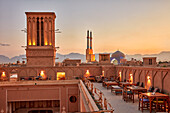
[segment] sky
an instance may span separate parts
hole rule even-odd
[[[55,28],[60,30],[63,33],[58,33],[54,36],[56,36],[56,46],[60,47],[57,52],[63,54],[76,53],[80,53],[85,54],[86,44],[86,34],[87,30],[91,30],[93,33],[93,49],[94,53],[113,52],[119,50],[126,54],[153,54],[158,53],[162,51],[170,51],[170,0],[0,0],[0,55],[5,55],[11,57],[20,55],[25,54],[25,49],[20,46],[26,46],[26,34],[20,30],[26,28],[26,17],[25,12],[55,12],[56,16],[55,24]]]

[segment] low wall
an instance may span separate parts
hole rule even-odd
[[[80,79],[79,89],[80,91],[80,104],[81,108],[80,106],[80,112],[90,112],[99,111],[99,110],[91,96],[84,84]]]
[[[125,78],[126,80],[130,79],[130,74],[131,74],[133,78],[133,82],[135,83],[139,82],[142,83],[142,81],[147,89],[151,86],[156,87],[157,87],[163,91],[165,93],[169,93],[170,95],[170,83],[169,85],[170,79],[170,72],[169,74],[170,68],[154,67],[142,67],[144,66],[139,67],[131,66],[133,67],[129,66],[116,66],[116,70],[115,75],[120,76],[121,73],[121,80],[123,81]]]

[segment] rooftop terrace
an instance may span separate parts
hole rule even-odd
[[[143,113],[141,112],[143,111],[138,110],[138,104],[139,104],[138,102],[138,98],[136,94],[135,97],[135,101],[134,103],[130,101],[129,102],[125,102],[122,98],[122,95],[116,95],[113,93],[111,93],[111,89],[108,89],[102,86],[102,83],[92,83],[94,84],[94,88],[95,87],[101,91],[102,91],[102,92],[107,99],[108,101],[114,109],[114,113]],[[144,110],[143,112],[145,113],[149,113],[150,111],[148,110]],[[160,112],[163,113],[168,113],[166,112]],[[151,111],[154,112],[155,113],[155,111]]]

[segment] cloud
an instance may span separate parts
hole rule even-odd
[[[6,44],[0,43],[0,46],[10,46],[10,44]]]

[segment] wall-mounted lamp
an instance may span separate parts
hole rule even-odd
[[[102,71],[102,76],[104,76],[104,71]]]
[[[3,77],[6,77],[5,71],[4,73],[3,71],[1,76]]]
[[[86,77],[90,76],[90,74],[89,70],[86,70],[86,74],[85,72],[84,77]]]
[[[132,74],[130,74],[130,77],[132,77]]]
[[[44,78],[45,78],[45,74],[43,70],[40,72],[40,75]]]
[[[147,79],[150,80],[150,76],[148,74]]]

